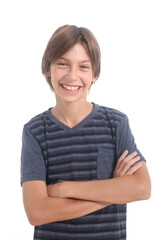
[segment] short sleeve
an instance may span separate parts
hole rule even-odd
[[[129,151],[129,154],[135,151],[136,151],[141,158],[140,161],[144,161],[146,162],[145,158],[143,156],[137,147],[135,140],[130,127],[128,118],[125,114],[124,116],[119,123],[117,127],[116,134],[116,147],[117,157],[119,158],[124,151],[127,150]]]
[[[27,128],[27,127],[24,126],[23,130],[22,139],[21,162],[21,184],[26,181],[39,180],[47,181],[46,180],[46,170],[44,158],[40,146],[35,137],[31,134]]]

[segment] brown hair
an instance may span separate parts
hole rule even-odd
[[[71,25],[66,25],[59,27],[53,34],[50,39],[45,50],[42,60],[42,72],[44,75],[48,73],[50,69],[51,64],[53,63],[66,52],[74,45],[78,42],[80,42],[86,50],[91,60],[91,62],[93,70],[93,76],[96,80],[99,77],[100,73],[100,67],[101,55],[99,46],[97,41],[91,31],[86,28],[82,27],[78,28],[77,26]],[[52,90],[54,90],[51,83],[51,77],[46,77],[46,79]]]

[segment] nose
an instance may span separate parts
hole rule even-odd
[[[66,76],[67,80],[72,82],[73,81],[77,81],[79,78],[79,73],[77,68],[75,67],[70,67],[70,69],[68,71]]]

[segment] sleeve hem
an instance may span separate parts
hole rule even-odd
[[[42,177],[28,176],[29,177],[25,177],[21,178],[21,187],[23,183],[29,181],[39,181],[37,180],[42,181],[46,182],[46,179],[41,176]]]

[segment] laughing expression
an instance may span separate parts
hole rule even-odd
[[[74,102],[80,100],[86,100],[87,94],[88,91],[91,86],[91,83],[95,81],[93,77],[93,71],[91,61],[85,49],[80,43],[77,43],[72,47],[64,54],[53,63],[50,68],[50,72],[47,74],[51,76],[52,87],[53,86],[56,97],[57,100],[61,100],[69,102]]]

